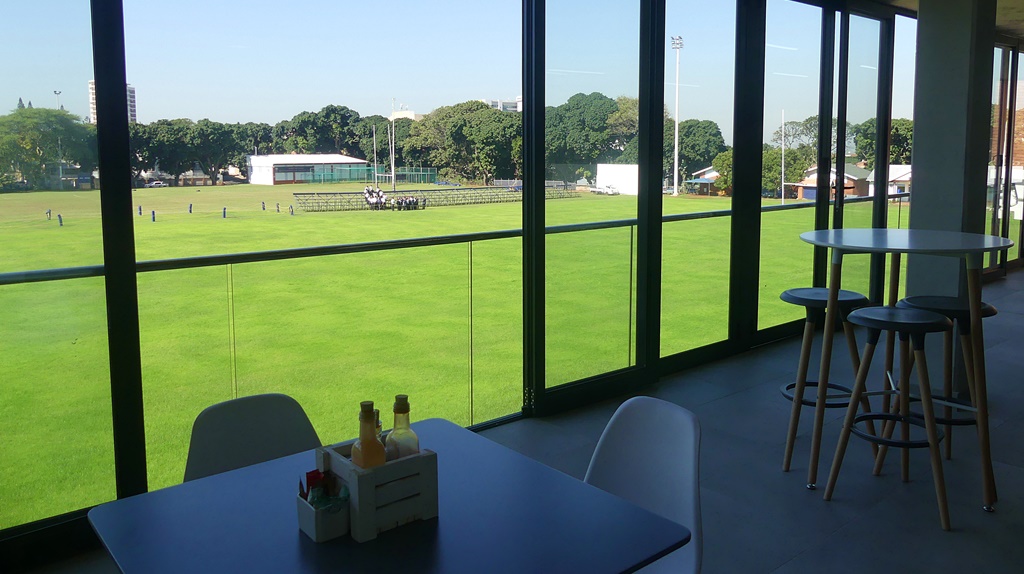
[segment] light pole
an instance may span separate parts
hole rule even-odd
[[[785,205],[785,151],[786,147],[785,142],[785,114],[783,108],[782,113],[782,121],[781,144],[781,198],[781,204]]]
[[[681,36],[673,36],[671,39],[671,45],[676,54],[675,81],[675,102],[674,125],[673,184],[673,196],[678,196],[679,192],[678,186],[679,180],[679,72],[680,52],[683,47],[683,40]]]
[[[62,92],[58,90],[54,90],[54,95],[55,93],[56,99],[57,109],[59,110],[61,109],[60,102],[60,96]]]

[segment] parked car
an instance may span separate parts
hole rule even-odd
[[[167,183],[166,185],[163,181],[155,181],[147,183],[146,183],[144,187],[149,188],[158,188],[167,187]]]

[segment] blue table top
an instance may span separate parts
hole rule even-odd
[[[422,447],[438,452],[439,518],[414,523],[380,534],[377,539],[359,545],[348,536],[317,545],[297,528],[295,495],[299,478],[316,466],[312,451],[302,453],[98,506],[89,512],[89,521],[123,572],[474,572],[629,572],[684,545],[691,538],[688,529],[508,449],[449,422],[435,419],[413,423]]]

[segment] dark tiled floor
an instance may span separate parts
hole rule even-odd
[[[1024,387],[1020,373],[1024,367],[1024,275],[1019,272],[985,287],[985,299],[998,307],[1001,313],[985,322],[992,417],[992,439],[999,498],[995,514],[981,511],[980,467],[973,428],[964,428],[955,433],[953,460],[944,463],[953,531],[940,530],[926,451],[911,453],[911,483],[899,481],[898,455],[890,457],[881,477],[871,477],[871,459],[868,445],[853,438],[832,502],[821,500],[822,490],[810,491],[804,488],[808,462],[810,414],[806,409],[790,473],[781,472],[781,462],[790,405],[778,393],[779,386],[791,379],[800,342],[789,340],[669,377],[643,392],[686,406],[700,416],[703,434],[701,464],[705,573],[750,573],[863,572],[891,570],[910,572],[1024,572]],[[484,435],[573,476],[582,478],[598,436],[621,398],[554,417],[524,420],[486,431]],[[840,425],[841,409],[828,410],[818,483],[824,485]],[[48,572],[116,572],[106,555],[95,553],[43,571]],[[833,370],[836,382],[852,379],[844,345],[837,341]],[[933,379],[942,371],[932,366]]]

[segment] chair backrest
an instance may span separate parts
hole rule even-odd
[[[184,479],[188,481],[281,457],[322,446],[317,434],[301,406],[291,397],[281,394],[262,394],[235,399],[209,406],[198,415],[193,426]]]
[[[692,534],[691,542],[656,563],[670,561],[681,566],[681,572],[699,572],[702,553],[699,478],[700,426],[695,414],[675,404],[649,397],[634,397],[624,402],[611,417],[598,442],[585,477],[585,482],[628,500],[641,507],[689,528]]]

